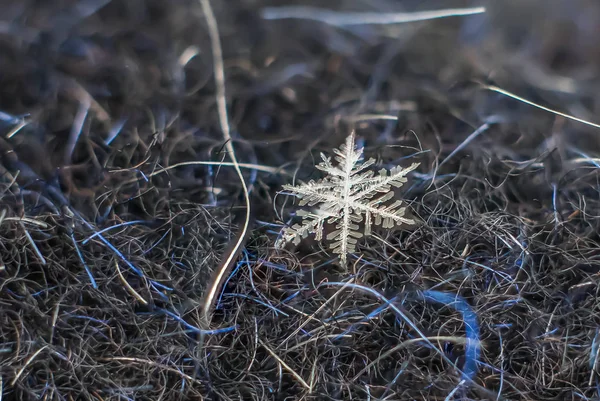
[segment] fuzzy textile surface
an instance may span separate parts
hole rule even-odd
[[[0,8],[0,400],[258,400],[599,400],[600,396],[600,127],[600,2],[591,0],[455,1],[174,0],[2,0]],[[299,222],[304,207],[281,188],[324,177],[314,165],[338,148],[353,131],[374,171],[420,164],[394,192],[416,225],[374,229],[371,236],[359,240],[344,265],[326,244],[311,237],[279,249],[274,246],[284,228]],[[231,141],[224,136],[218,108],[218,72],[223,73]],[[205,5],[213,11],[222,49],[222,68],[216,70],[214,41]],[[252,216],[246,222],[244,192],[230,156],[233,146],[249,195]],[[410,21],[405,16],[450,9],[457,15]],[[202,316],[209,289],[216,288],[210,321]],[[230,266],[222,265],[239,238],[242,242]],[[224,266],[224,281],[215,288],[214,276]],[[480,8],[478,12],[460,14],[463,8]],[[237,234],[248,223],[248,236]]]

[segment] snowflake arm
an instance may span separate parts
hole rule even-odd
[[[317,241],[322,240],[323,226],[326,220],[329,216],[324,213],[313,213],[300,210],[296,214],[302,217],[302,224],[296,224],[290,227],[285,228],[276,243],[276,247],[281,247],[287,243],[292,242],[297,245],[310,234],[314,233]]]
[[[418,167],[420,163],[413,163],[412,165],[404,169],[398,166],[392,168],[388,176],[386,169],[381,169],[378,176],[371,178],[372,175],[368,177],[364,177],[363,180],[357,183],[356,187],[361,189],[353,197],[359,199],[363,199],[366,197],[375,195],[376,192],[387,193],[391,190],[390,186],[398,188],[407,182],[406,175]]]

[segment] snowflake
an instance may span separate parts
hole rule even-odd
[[[372,223],[387,228],[405,224],[414,224],[414,220],[406,218],[402,200],[387,203],[395,196],[392,187],[400,187],[407,181],[406,175],[420,165],[416,162],[407,168],[395,167],[388,171],[382,168],[377,175],[373,171],[365,170],[376,162],[372,159],[362,162],[363,148],[355,149],[355,136],[353,131],[340,148],[334,150],[337,166],[333,165],[330,158],[321,153],[322,162],[315,167],[328,174],[323,180],[309,182],[298,186],[284,185],[284,190],[300,199],[299,206],[319,206],[315,211],[299,210],[297,215],[302,217],[302,223],[285,228],[276,243],[276,247],[283,247],[288,241],[298,245],[301,240],[311,234],[315,234],[315,239],[319,241],[323,239],[324,223],[335,224],[335,230],[327,234],[326,239],[330,241],[330,250],[339,255],[342,266],[346,264],[347,254],[355,251],[357,240],[371,234]],[[364,233],[359,230],[359,223],[364,222]]]

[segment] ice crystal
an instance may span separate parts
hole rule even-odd
[[[404,217],[406,209],[401,199],[390,202],[394,196],[393,187],[400,187],[407,181],[406,175],[420,164],[415,162],[407,168],[395,167],[389,171],[382,169],[377,173],[367,169],[375,163],[374,159],[362,161],[363,149],[355,147],[355,134],[351,133],[339,149],[334,150],[336,165],[332,164],[331,158],[321,154],[322,162],[315,167],[327,174],[323,179],[306,183],[296,186],[284,185],[284,191],[300,199],[299,206],[318,207],[312,210],[298,210],[297,215],[302,217],[302,223],[285,228],[276,244],[280,248],[290,241],[297,245],[304,238],[311,234],[315,235],[316,240],[323,240],[324,224],[335,224],[335,229],[326,235],[326,239],[330,241],[330,250],[339,255],[342,265],[346,265],[347,255],[355,251],[357,240],[364,236],[370,235],[373,224],[388,228],[404,224],[414,224],[414,220]],[[364,231],[360,231],[360,222],[364,222]]]

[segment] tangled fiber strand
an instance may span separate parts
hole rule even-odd
[[[199,2],[93,0],[82,2],[15,2],[3,5],[0,27],[0,389],[3,399],[30,400],[278,400],[283,399],[356,400],[591,400],[599,398],[600,312],[597,305],[600,237],[600,131],[567,116],[598,124],[598,68],[596,32],[600,9],[595,2],[526,2],[452,5],[476,8],[479,13],[406,23],[329,24],[327,15],[359,17],[442,10],[447,4],[428,2],[429,9],[418,9],[410,2],[330,1],[331,14],[298,0],[283,7],[270,1],[211,2],[221,37],[232,144],[225,144],[216,104],[211,40]],[[277,194],[283,184],[320,177],[314,161],[339,146],[352,128],[367,157],[375,157],[380,168],[421,163],[395,195],[404,198],[417,225],[411,229],[375,230],[372,237],[360,241],[346,268],[316,240],[278,251],[272,246],[284,226],[295,221],[293,200]],[[242,185],[227,156],[233,143],[252,202],[256,223],[215,302],[210,327],[204,327],[202,313],[208,284],[240,228]],[[291,10],[314,18],[278,18]]]

